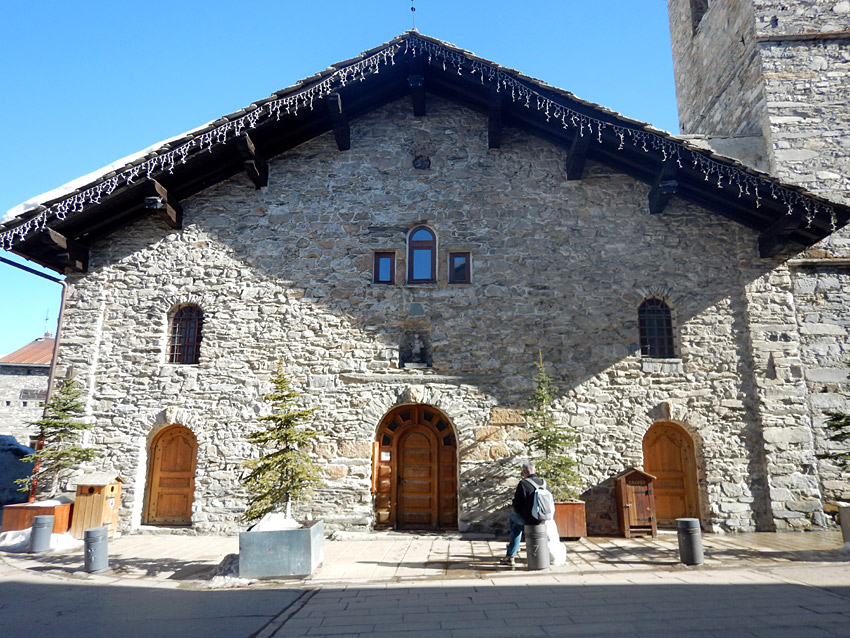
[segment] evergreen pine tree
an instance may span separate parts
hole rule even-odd
[[[54,496],[58,490],[61,473],[78,465],[95,459],[98,453],[93,449],[83,447],[77,444],[81,434],[92,426],[76,420],[82,413],[84,406],[80,398],[82,391],[70,376],[58,382],[52,398],[47,404],[43,418],[29,423],[40,428],[40,440],[35,452],[22,458],[22,462],[35,463],[32,476],[22,479],[18,479],[14,482],[20,486],[18,491],[30,491],[33,485],[38,485],[43,478],[50,480],[50,497]]]
[[[546,373],[541,354],[540,361],[536,364],[537,373],[534,379],[535,387],[529,401],[532,407],[524,413],[531,424],[531,434],[527,445],[534,451],[543,455],[536,462],[536,468],[541,476],[546,479],[550,490],[557,502],[577,498],[580,477],[577,471],[577,462],[565,453],[576,444],[576,435],[567,428],[559,427],[554,421],[551,407],[557,390],[552,385],[552,380]]]
[[[283,374],[280,362],[277,373],[272,379],[274,391],[262,397],[272,403],[273,413],[259,419],[267,424],[265,429],[249,435],[248,441],[261,447],[260,458],[246,461],[249,472],[241,481],[249,492],[248,507],[242,518],[249,522],[261,519],[266,514],[284,510],[289,517],[291,503],[306,498],[321,481],[321,470],[303,447],[317,436],[317,432],[305,428],[304,424],[312,413],[313,409],[297,409],[295,405],[299,394],[290,389],[290,380]]]
[[[850,439],[850,414],[838,412],[826,412],[827,419],[826,426],[828,433],[827,440],[837,443],[842,443],[846,444]],[[836,461],[843,468],[850,466],[850,448],[836,451],[817,454],[818,458]]]

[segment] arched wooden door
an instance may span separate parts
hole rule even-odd
[[[172,425],[159,432],[152,442],[147,480],[145,512],[145,523],[159,525],[190,525],[192,506],[194,495],[194,478],[197,454],[197,440],[189,429],[179,425]]]
[[[374,487],[376,503],[376,528],[415,529],[457,529],[457,448],[455,436],[447,419],[437,410],[429,406],[411,405],[395,409],[384,418],[379,428],[373,469],[375,473]]]
[[[657,520],[659,525],[675,526],[675,518],[699,518],[699,511],[696,467],[693,441],[684,429],[674,423],[657,423],[649,429],[643,440],[644,470],[655,477],[654,486]]]

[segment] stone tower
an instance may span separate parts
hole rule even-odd
[[[701,138],[713,149],[834,201],[850,203],[850,0],[668,0],[668,5],[681,133],[686,137]],[[784,357],[795,366],[806,387],[806,417],[801,417],[795,436],[803,451],[793,454],[806,458],[804,469],[781,476],[770,470],[767,483],[771,494],[791,489],[801,511],[809,511],[815,524],[821,519],[812,507],[812,482],[815,478],[827,512],[829,503],[850,498],[850,487],[837,465],[814,457],[830,448],[824,433],[825,410],[850,412],[850,384],[847,373],[850,360],[850,243],[850,227],[844,227],[802,254],[794,255],[773,272],[787,276],[788,287]],[[769,458],[782,459],[792,448],[788,439],[771,440],[768,424],[764,423]],[[775,418],[782,410],[781,405],[800,401],[789,395],[765,409],[762,419]],[[778,529],[802,527],[802,521],[774,511]],[[780,390],[766,380],[762,383],[772,394]],[[768,460],[768,467],[779,468],[785,461]]]
[[[706,136],[714,149],[831,199],[845,203],[850,201],[850,0],[668,0],[681,134]]]

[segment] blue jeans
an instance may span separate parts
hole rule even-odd
[[[509,518],[509,539],[506,556],[511,557],[515,557],[517,554],[519,549],[519,545],[522,539],[523,529],[526,524],[525,520],[520,515],[513,511]]]

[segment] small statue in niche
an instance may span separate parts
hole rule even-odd
[[[400,367],[432,367],[431,353],[430,336],[426,334],[411,331],[406,333],[400,350]]]

